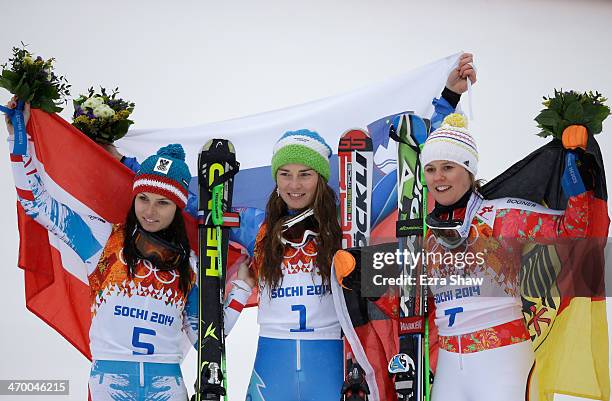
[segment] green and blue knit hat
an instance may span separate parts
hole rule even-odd
[[[151,156],[144,160],[134,178],[132,195],[135,196],[139,193],[144,192],[149,192],[164,196],[174,202],[180,209],[184,208],[187,202],[188,192],[188,187],[191,176],[189,169],[185,161],[185,153],[181,144],[171,144],[159,149],[156,154]]]
[[[273,154],[271,163],[273,179],[276,181],[276,175],[279,168],[288,164],[301,164],[309,167],[316,171],[327,183],[330,175],[330,164],[329,159],[332,154],[332,150],[322,137],[318,133],[305,129],[294,131],[288,131],[278,140],[273,149]]]

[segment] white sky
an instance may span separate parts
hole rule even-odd
[[[349,0],[294,2],[265,0],[221,2],[201,1],[107,0],[103,2],[22,0],[3,4],[3,24],[0,42],[0,60],[7,60],[11,47],[24,40],[31,50],[46,57],[57,57],[56,70],[65,75],[73,86],[73,95],[84,92],[90,85],[119,86],[124,97],[136,102],[135,128],[181,127],[228,119],[302,103],[343,92],[388,78],[461,50],[475,52],[479,78],[473,96],[475,119],[470,125],[479,145],[481,178],[492,178],[511,164],[545,142],[537,136],[534,118],[541,108],[540,98],[556,89],[597,90],[612,97],[612,1],[480,0],[422,2]],[[0,225],[6,229],[1,246],[6,272],[0,286],[4,314],[0,328],[0,379],[49,378],[71,379],[71,397],[43,397],[47,400],[85,400],[89,363],[64,340],[24,308],[23,275],[16,267],[18,241],[14,208],[15,199],[8,161],[0,165],[0,181],[7,196],[0,198]],[[251,311],[244,315],[229,340],[230,400],[242,400],[251,371],[255,344],[255,313]],[[612,169],[607,150],[612,144],[612,124],[608,120],[599,139],[609,175]],[[184,370],[189,390],[192,382],[194,362],[186,361]],[[73,109],[69,106],[62,116],[68,119]],[[0,90],[5,99],[9,93]]]

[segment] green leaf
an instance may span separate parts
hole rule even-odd
[[[575,92],[571,91],[569,93],[568,91],[565,95],[564,103],[567,105],[572,104],[576,102],[579,102],[579,98],[577,94]]]
[[[23,99],[24,97],[19,96],[18,94],[21,90],[21,88],[23,85],[24,84],[26,75],[25,74],[21,76],[19,80],[14,87],[14,94],[18,97]]]
[[[40,109],[48,113],[54,113],[61,112],[62,108],[57,106],[52,100],[48,99],[34,99],[36,100],[32,102],[32,107]]]
[[[43,99],[36,99],[31,102],[32,109],[33,108],[35,108],[43,110],[47,112],[49,112],[48,110],[53,107],[53,105],[50,101]]]
[[[545,138],[551,135],[551,132],[542,130],[543,131],[540,131],[537,135],[541,137]]]
[[[608,107],[604,106],[603,106],[595,113],[594,118],[594,120],[597,120],[603,122],[610,114],[610,110]]]
[[[62,111],[63,109],[62,107],[58,106],[54,103],[51,104],[53,105],[45,109],[46,112],[51,113],[58,113]]]
[[[584,112],[582,105],[577,101],[570,104],[567,108],[564,114],[564,119],[568,121],[571,124],[580,124],[583,118]]]
[[[543,126],[551,127],[557,124],[560,120],[560,116],[554,111],[549,109],[545,109],[540,112],[540,114],[534,120]]]
[[[600,121],[593,121],[588,128],[589,128],[590,133],[591,133],[594,135],[601,133],[602,129],[602,122]]]
[[[554,98],[552,98],[549,106],[549,110],[551,110],[559,114],[562,112],[562,101],[560,98],[556,97]]]
[[[129,120],[118,120],[120,121],[116,121],[113,125],[113,136],[117,139],[125,135],[127,132],[132,122]]]
[[[20,99],[27,100],[28,97],[30,97],[31,93],[29,85],[25,82],[23,82],[17,89],[16,87],[15,95]]]
[[[2,76],[3,78],[13,82],[19,82],[19,81],[21,78],[22,77],[18,74],[12,71],[6,69],[2,71]]]
[[[0,87],[7,89],[10,93],[14,94],[14,86],[12,82],[8,80],[1,78],[0,79]]]
[[[594,104],[590,102],[587,102],[582,104],[584,114],[583,118],[586,120],[592,120],[593,118],[597,113],[600,107],[599,105]]]
[[[42,109],[41,105],[45,103],[47,101],[44,99],[33,99],[29,102],[31,103],[31,107],[37,109]]]
[[[57,98],[57,92],[56,90],[53,86],[45,84],[38,87],[37,94],[38,96],[50,98],[50,99]]]

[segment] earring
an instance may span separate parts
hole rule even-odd
[[[279,198],[280,196],[280,192],[277,186],[276,191],[276,193]]]

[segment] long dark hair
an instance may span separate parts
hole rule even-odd
[[[323,283],[329,284],[330,280],[332,258],[341,245],[341,231],[337,216],[336,195],[329,185],[319,175],[312,207],[319,231],[319,235],[317,239],[317,252],[316,261]],[[259,277],[264,285],[272,289],[277,288],[282,280],[282,274],[281,265],[285,249],[280,240],[282,225],[288,214],[287,205],[277,193],[277,187],[275,187],[270,196],[266,206],[265,233],[261,246],[263,253],[263,259],[259,271]]]
[[[189,253],[190,247],[181,210],[177,207],[173,220],[167,228],[156,233],[166,240],[173,242],[182,246],[187,251],[187,255],[177,268],[179,275],[179,288],[186,296],[191,288],[191,269],[189,261]],[[132,234],[139,224],[134,209],[135,197],[127,215],[124,227],[124,234],[123,255],[128,268],[128,273],[131,278],[134,273],[135,267],[139,260],[134,243]]]

